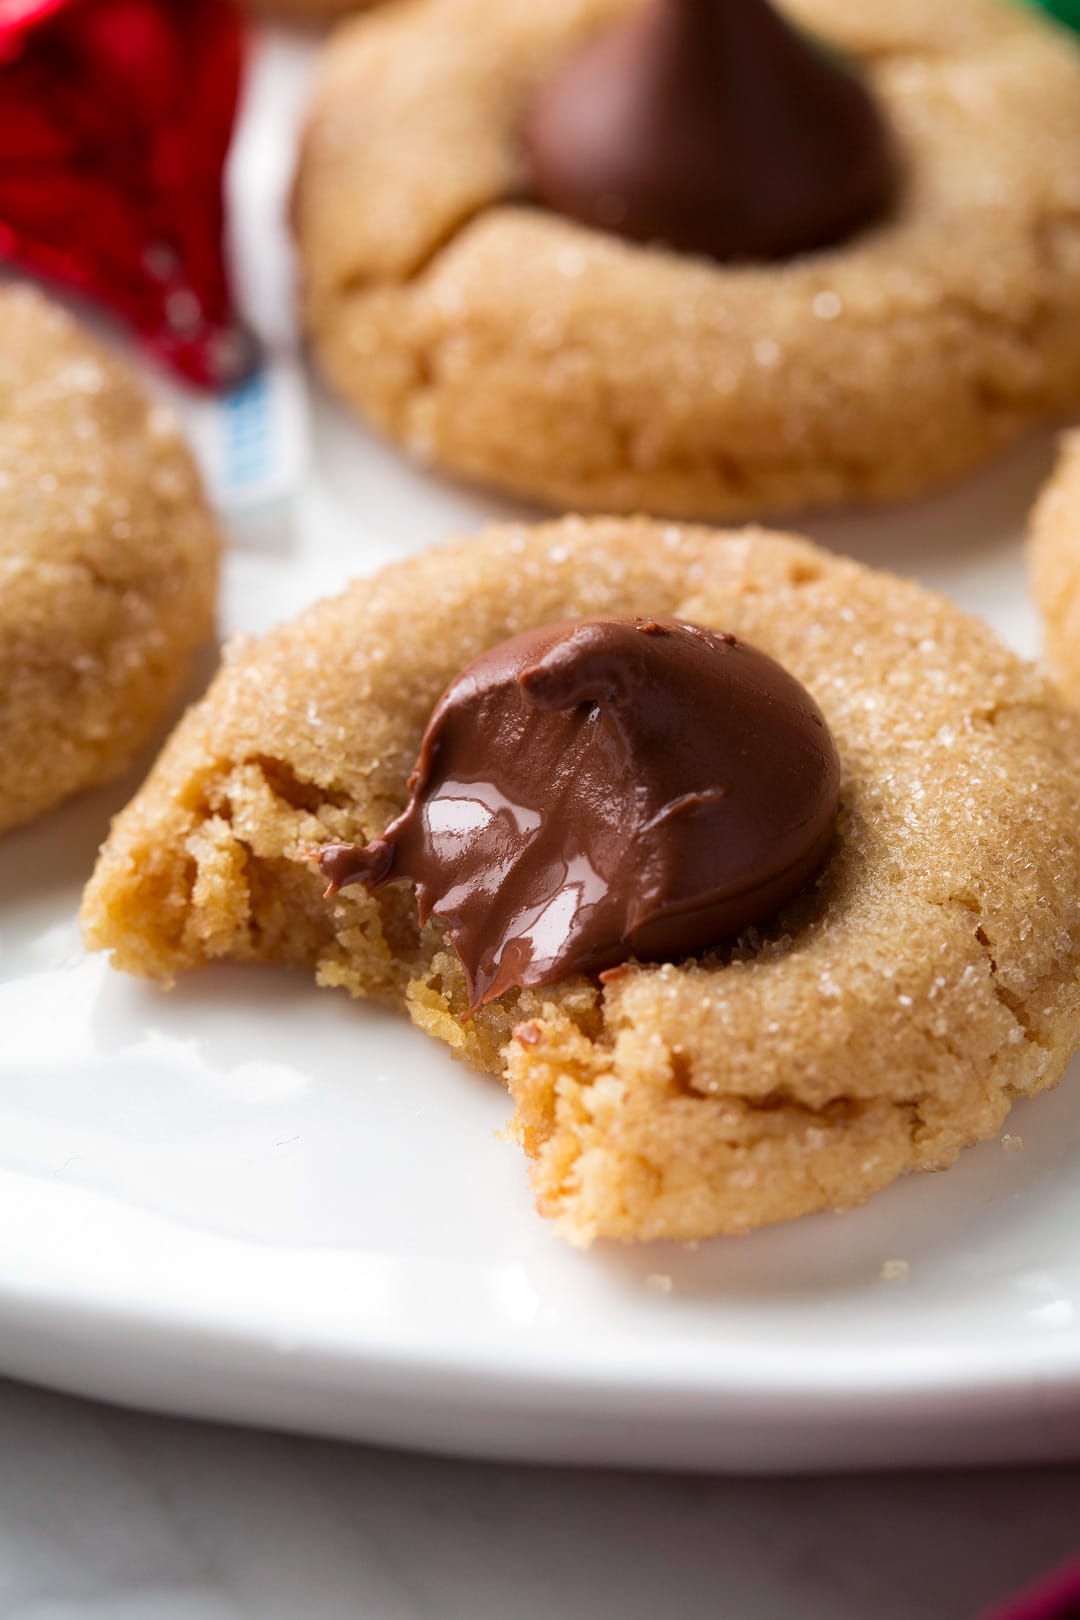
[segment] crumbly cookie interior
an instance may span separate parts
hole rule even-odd
[[[1014,1100],[1054,1084],[1080,1039],[1080,725],[1036,671],[1002,649],[988,630],[921,588],[762,531],[725,535],[640,521],[570,521],[534,529],[512,527],[393,567],[257,642],[237,644],[209,697],[185,719],[142,792],[116,821],[83,904],[86,939],[125,969],[165,980],[217,958],[283,962],[314,972],[320,983],[405,1006],[415,1022],[477,1068],[504,1076],[517,1108],[511,1129],[531,1159],[539,1205],[572,1240],[702,1237],[859,1202],[906,1170],[948,1165],[967,1142],[996,1134]],[[509,994],[468,1019],[461,972],[436,928],[418,929],[408,886],[321,899],[322,882],[304,853],[319,842],[373,837],[400,808],[422,730],[445,681],[482,649],[523,628],[559,618],[643,610],[732,630],[782,661],[822,705],[843,760],[842,814],[834,851],[821,880],[766,928],[706,957]]]

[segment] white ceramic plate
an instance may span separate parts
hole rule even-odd
[[[55,1386],[152,1407],[424,1447],[534,1459],[770,1469],[1078,1456],[1080,1451],[1080,1071],[1054,1095],[1017,1109],[1008,1128],[1023,1150],[992,1143],[971,1151],[949,1175],[908,1180],[862,1211],[688,1249],[569,1251],[533,1211],[523,1159],[495,1136],[509,1109],[500,1087],[465,1070],[402,1022],[285,975],[221,967],[166,993],[124,979],[81,952],[74,918],[80,890],[111,813],[135,786],[136,776],[0,843],[0,1370]],[[315,473],[293,509],[234,524],[225,605],[226,626],[261,629],[352,575],[497,512],[496,504],[411,471],[317,398]],[[1048,436],[1024,447],[960,491],[902,510],[805,524],[825,542],[948,590],[1026,652],[1037,643],[1018,544],[1027,506],[1051,461]],[[273,108],[278,73],[298,75],[301,58],[284,51],[258,80]],[[907,1280],[884,1280],[883,1265],[906,1261]]]

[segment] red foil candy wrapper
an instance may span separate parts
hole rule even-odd
[[[163,362],[190,381],[212,388],[231,387],[252,369],[255,346],[234,315],[223,255],[223,170],[236,114],[242,70],[242,30],[229,0],[0,0],[0,257],[104,303],[130,323]]]
[[[996,1610],[984,1620],[1080,1620],[1080,1562],[1059,1571],[1036,1589]]]

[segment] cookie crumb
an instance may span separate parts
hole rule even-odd
[[[887,1282],[908,1282],[910,1274],[910,1265],[908,1261],[901,1259],[889,1259],[882,1264],[880,1272],[880,1280]]]
[[[1009,1134],[1005,1133],[1001,1138],[1001,1144],[1005,1152],[1015,1154],[1024,1151],[1024,1141],[1022,1136]]]

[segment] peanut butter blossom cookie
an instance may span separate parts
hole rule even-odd
[[[1080,1037],[1080,718],[985,628],[919,587],[762,530],[725,534],[635,520],[569,520],[545,527],[507,527],[388,569],[258,641],[236,644],[208,697],[185,718],[141,793],[115,823],[83,902],[86,939],[126,970],[164,980],[218,958],[290,963],[350,992],[406,1008],[417,1025],[508,1084],[540,1206],[572,1240],[697,1238],[860,1202],[907,1170],[948,1166],[967,1142],[997,1134],[1013,1102],[1055,1083]]]
[[[1074,431],[1064,439],[1056,472],[1034,510],[1030,552],[1034,594],[1044,617],[1047,652],[1055,671],[1070,698],[1080,705],[1080,431]]]
[[[346,401],[417,456],[468,477],[561,506],[713,516],[906,495],[962,474],[1042,414],[1080,402],[1080,220],[1076,206],[1080,116],[1080,47],[1038,10],[996,0],[790,1],[779,11],[763,0],[547,0],[543,5],[472,0],[413,0],[352,21],[326,47],[300,163],[295,216],[304,271],[307,321],[322,363]]]
[[[193,652],[211,634],[220,544],[191,459],[168,412],[151,402],[128,368],[82,331],[69,316],[29,288],[7,285],[0,295],[0,831],[25,821],[75,792],[119,773],[160,722],[187,677]]]

